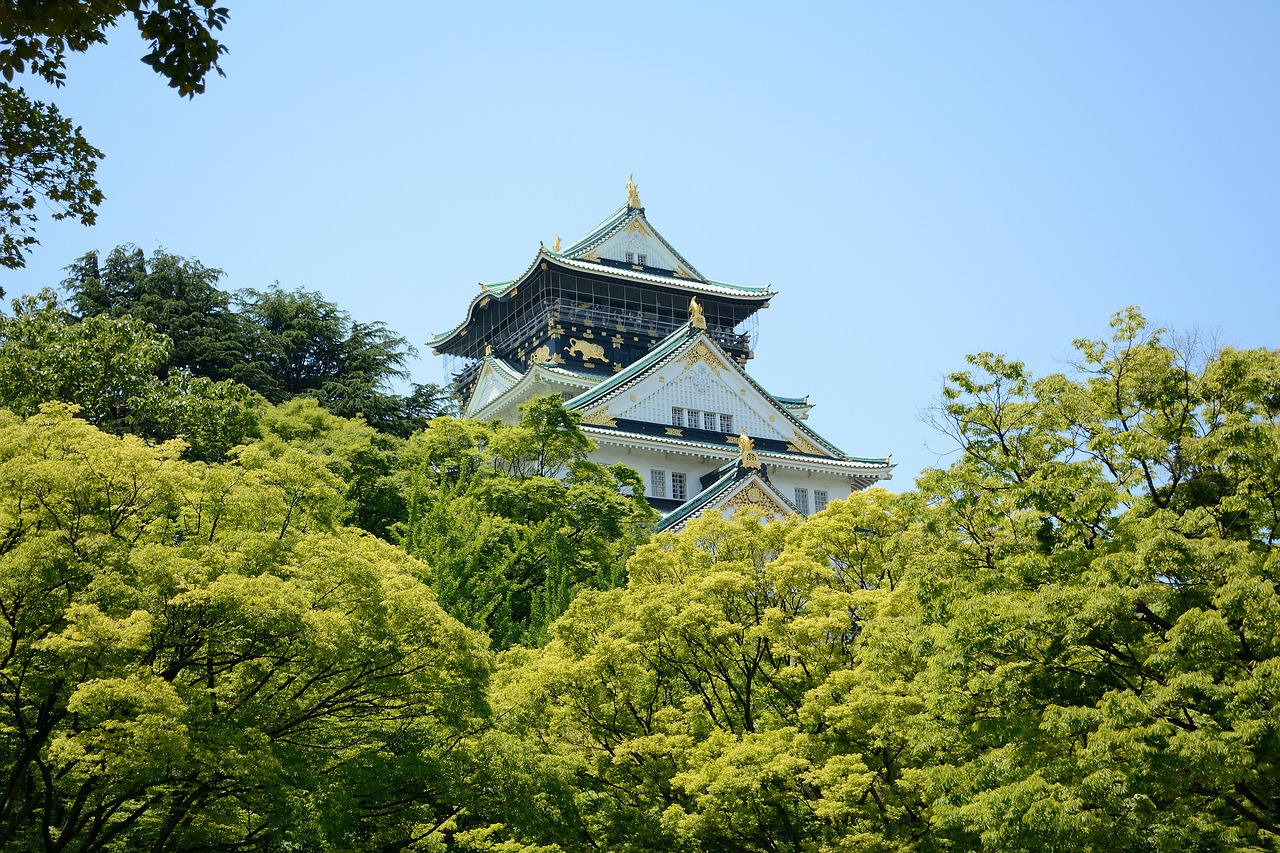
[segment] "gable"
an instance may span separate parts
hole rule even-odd
[[[797,512],[796,508],[788,502],[766,478],[755,472],[730,471],[691,500],[661,521],[658,526],[659,531],[677,531],[694,518],[713,512],[718,512],[726,519],[742,509],[758,512],[767,520],[782,520]]]
[[[491,360],[486,359],[474,392],[468,401],[464,415],[470,417],[477,411],[498,398],[516,384],[518,377],[512,377],[504,371],[497,370]]]
[[[644,375],[628,388],[621,389],[609,402],[606,414],[598,404],[584,407],[586,422],[606,423],[610,420],[623,419],[663,425],[671,436],[681,436],[685,428],[720,430],[724,433],[726,442],[734,441],[742,429],[754,437],[784,442],[792,451],[832,458],[837,456],[809,438],[780,405],[745,377],[741,370],[703,336],[699,335],[693,344],[676,350],[644,371]],[[677,426],[673,421],[673,408],[680,408],[682,423]],[[722,427],[720,415],[729,416],[728,430]],[[695,412],[698,417],[697,425],[688,422],[689,414]],[[710,425],[705,418],[707,413],[715,415]]]
[[[606,260],[628,265],[673,271],[677,277],[696,279],[702,278],[682,260],[648,224],[642,216],[634,216],[623,226],[596,246],[578,256],[583,260],[595,261]]]

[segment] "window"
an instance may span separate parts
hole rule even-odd
[[[694,429],[698,429],[700,426],[700,413],[696,410],[686,410],[686,422],[689,428]]]
[[[809,515],[809,500],[808,489],[796,487],[795,492],[795,505],[800,512],[805,515]]]
[[[677,407],[672,407],[671,424],[676,427],[684,427],[684,409]]]
[[[638,264],[643,266],[647,264],[647,255],[643,253],[638,254],[638,261],[637,259]]]
[[[666,498],[666,472],[661,470],[651,470],[651,496],[658,498]]]
[[[705,412],[703,417],[704,423],[704,428],[709,431],[714,431],[716,428],[717,414],[710,412]]]
[[[825,509],[828,504],[828,491],[816,489],[813,491],[814,507],[815,512],[819,512]]]
[[[672,498],[679,500],[687,500],[687,478],[685,473],[679,472],[672,472],[671,477],[671,492]]]
[[[630,264],[634,264],[635,260],[635,253],[628,250],[625,254],[626,263]]]
[[[732,415],[724,414],[719,415],[720,429],[721,432],[729,433],[733,433],[733,420]]]

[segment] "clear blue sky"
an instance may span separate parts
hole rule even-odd
[[[422,343],[460,320],[477,282],[513,278],[529,263],[540,241],[575,240],[624,201],[627,176],[634,172],[650,221],[705,275],[742,284],[771,284],[780,294],[762,315],[753,375],[776,394],[811,394],[814,428],[853,455],[892,454],[900,466],[892,486],[907,489],[921,467],[946,463],[952,446],[918,418],[966,353],[990,349],[1024,359],[1039,373],[1060,370],[1074,338],[1106,335],[1109,315],[1131,303],[1163,326],[1203,329],[1238,347],[1280,346],[1280,3],[593,3],[227,2],[225,79],[212,79],[207,94],[184,102],[138,61],[144,46],[129,29],[70,64],[67,86],[52,97],[108,156],[98,171],[107,198],[94,228],[45,221],[27,270],[0,274],[9,297],[59,283],[62,268],[84,252],[129,242],[189,256],[225,270],[225,289],[270,285],[319,291],[361,320],[381,320],[419,346],[416,381],[443,381],[442,364]]]

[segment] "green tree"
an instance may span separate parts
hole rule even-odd
[[[360,416],[377,429],[395,426],[406,412],[406,400],[392,392],[392,382],[409,378],[405,365],[417,352],[381,322],[360,323],[316,292],[284,291],[276,285],[265,291],[243,290],[237,293],[239,312],[256,335],[251,364],[264,377],[262,384],[253,386],[274,403],[299,395],[314,396],[329,410],[343,417]],[[412,417],[421,417],[421,406],[431,398],[419,391]]]
[[[280,456],[292,447],[323,459],[328,468],[345,482],[343,522],[391,542],[408,514],[401,458],[405,448],[402,440],[376,431],[359,419],[342,418],[322,408],[314,398],[298,397],[262,411],[258,422],[263,438],[255,444],[270,455]]]
[[[1078,340],[1078,377],[1032,377],[1020,363],[988,354],[971,357],[972,370],[950,376],[941,413],[965,454],[950,470],[928,473],[919,485],[936,506],[938,539],[921,560],[906,593],[916,599],[917,643],[895,644],[920,662],[912,686],[926,710],[912,722],[938,752],[925,767],[938,834],[959,845],[1004,850],[1273,850],[1280,846],[1280,752],[1272,701],[1280,611],[1274,545],[1280,447],[1280,354],[1269,350],[1205,352],[1149,326],[1134,308],[1113,317],[1110,341]]]
[[[404,849],[439,838],[448,821],[466,806],[464,784],[472,769],[463,750],[464,736],[488,719],[483,697],[489,663],[484,640],[445,615],[419,577],[423,567],[392,546],[334,525],[343,484],[319,458],[296,450],[276,456],[246,447],[230,465],[181,462],[177,443],[150,448],[134,437],[109,437],[55,405],[23,422],[0,415],[0,723],[0,847],[25,850]]]
[[[536,791],[537,813],[492,802],[458,840],[473,850],[608,849],[866,851],[1274,851],[1280,848],[1280,738],[1274,713],[1280,615],[1276,545],[1280,475],[1280,352],[1265,350],[1207,352],[1154,328],[1132,308],[1114,317],[1111,340],[1079,340],[1076,375],[1032,376],[1020,362],[985,352],[948,378],[938,416],[963,453],[948,470],[926,472],[914,494],[859,493],[791,529],[710,518],[639,548],[629,563],[626,589],[581,594],[551,630],[555,638],[542,649],[503,653],[493,699],[500,725],[492,740],[514,787]]]
[[[78,322],[61,306],[54,292],[48,290],[12,301],[13,316],[0,315],[0,406],[24,416],[36,413],[43,402],[59,401],[76,405],[88,421],[113,432],[131,432],[156,441],[185,436],[188,456],[199,459],[217,459],[255,434],[259,399],[248,388],[230,381],[217,382],[179,370],[162,382],[156,375],[169,358],[170,341],[131,316],[94,315]]]
[[[171,349],[165,363],[158,368],[162,377],[172,370],[181,370],[216,381],[232,379],[255,389],[264,384],[267,377],[253,371],[253,357],[258,343],[252,329],[231,309],[230,296],[216,286],[223,272],[157,249],[149,259],[135,246],[119,246],[102,259],[96,251],[84,255],[69,266],[62,287],[74,312],[82,318],[104,315],[136,318],[170,339]]]
[[[33,232],[41,199],[54,208],[53,219],[73,218],[91,226],[103,197],[94,178],[97,163],[103,156],[55,106],[31,99],[23,89],[12,85],[17,75],[29,73],[54,86],[64,85],[66,56],[106,42],[106,31],[124,16],[130,16],[151,50],[142,59],[184,97],[203,92],[208,72],[223,73],[217,62],[226,49],[215,36],[224,25],[229,13],[211,0],[91,0],[87,2],[42,2],[38,0],[19,0],[0,7],[0,115],[0,258],[0,265],[17,269],[25,264],[24,255],[38,242]]]
[[[543,650],[513,650],[501,655],[493,700],[508,754],[522,755],[527,777],[542,781],[538,814],[494,807],[493,822],[461,837],[477,850],[498,849],[496,838],[533,850],[554,843],[564,850],[892,850],[922,832],[920,791],[904,780],[903,735],[879,717],[896,704],[859,669],[861,625],[879,618],[894,592],[864,580],[891,572],[876,540],[897,537],[896,519],[912,517],[915,501],[875,490],[831,505],[828,529],[812,529],[798,522],[766,524],[751,516],[699,518],[678,535],[665,534],[640,547],[629,562],[627,588],[581,594],[553,627],[554,638]]]
[[[608,589],[623,582],[623,564],[643,526],[657,517],[644,499],[642,483],[634,470],[620,465],[604,466],[586,460],[592,443],[581,430],[577,413],[566,410],[557,396],[526,403],[517,425],[437,418],[412,438],[405,456],[412,472],[409,515],[403,538],[406,548],[432,565],[431,583],[446,610],[469,626],[488,631],[497,647],[545,641],[547,628],[582,588]]]

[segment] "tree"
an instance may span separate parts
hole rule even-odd
[[[237,293],[240,314],[248,322],[256,337],[252,364],[265,378],[256,388],[274,403],[299,395],[313,396],[332,412],[344,417],[361,416],[375,428],[399,420],[404,400],[391,392],[391,381],[409,378],[405,365],[417,352],[381,322],[360,323],[316,292],[286,291],[276,286],[265,291],[243,290]]]
[[[111,437],[53,404],[24,422],[0,415],[0,728],[0,847],[25,850],[404,849],[426,842],[466,806],[465,783],[472,772],[463,737],[488,719],[483,696],[489,662],[483,639],[445,615],[419,577],[424,568],[394,547],[335,525],[343,484],[319,458],[296,449],[277,456],[247,447],[225,466],[182,462],[177,444],[150,447],[132,436]]]
[[[493,699],[501,730],[493,740],[515,785],[537,790],[538,815],[492,802],[457,840],[475,850],[608,849],[867,851],[1274,851],[1280,848],[1280,743],[1274,711],[1280,601],[1276,538],[1280,492],[1280,352],[1202,349],[1148,325],[1132,308],[1114,317],[1111,340],[1079,340],[1076,375],[1032,376],[1020,362],[985,352],[948,378],[938,416],[963,453],[949,469],[925,473],[916,494],[893,496],[873,489],[838,502],[793,529],[709,518],[636,550],[626,589],[582,593],[553,627],[545,648],[502,653]]]
[[[1269,350],[1204,352],[1147,324],[1135,308],[1114,316],[1111,341],[1078,340],[1078,378],[1057,375],[1034,379],[1020,363],[986,353],[970,358],[972,369],[949,377],[941,414],[965,454],[951,469],[922,477],[921,487],[936,506],[939,537],[911,581],[916,613],[918,645],[894,643],[920,663],[911,683],[926,709],[911,724],[940,748],[925,772],[934,795],[933,821],[954,844],[1006,850],[1127,849],[1274,850],[1280,843],[1280,746],[1274,725],[1270,684],[1277,664],[1276,503],[1280,496],[1280,354]]]
[[[39,242],[33,234],[38,201],[43,198],[55,208],[54,219],[74,218],[90,226],[104,197],[93,178],[97,163],[103,156],[56,107],[31,99],[23,89],[11,86],[16,75],[29,73],[56,87],[64,85],[67,52],[83,52],[106,41],[106,30],[124,15],[131,15],[141,36],[149,42],[150,50],[142,59],[186,98],[202,92],[210,70],[222,74],[218,61],[226,49],[214,35],[224,26],[229,13],[211,0],[92,0],[88,2],[44,2],[20,0],[0,8],[0,73],[5,79],[0,84],[0,167],[0,265],[15,268],[25,265],[24,254]]]
[[[481,423],[439,417],[412,438],[406,456],[412,472],[409,515],[404,534],[405,548],[432,565],[431,583],[446,610],[471,627],[487,631],[497,647],[545,641],[547,627],[583,588],[607,589],[623,582],[622,566],[643,526],[656,518],[645,500],[638,474],[625,466],[593,464],[586,459],[592,443],[581,430],[579,414],[565,410],[559,397],[539,398],[523,407],[519,424]]]
[[[205,266],[197,260],[181,258],[159,249],[148,258],[135,246],[119,246],[102,259],[96,251],[84,255],[67,268],[68,277],[61,282],[71,307],[82,319],[95,316],[132,317],[147,324],[170,340],[171,348],[166,362],[157,369],[162,378],[171,370],[181,370],[216,381],[231,379],[257,389],[267,378],[253,371],[252,366],[257,341],[252,328],[231,309],[230,295],[216,287],[223,272]]]
[[[246,387],[230,381],[217,382],[179,370],[170,372],[167,381],[156,376],[169,357],[170,341],[133,317],[98,314],[77,322],[60,304],[54,292],[47,291],[14,300],[12,317],[0,314],[0,406],[24,416],[35,414],[43,403],[57,401],[76,405],[88,421],[115,432],[131,432],[156,441],[185,436],[189,458],[220,460],[229,448],[254,436],[260,399]]]

